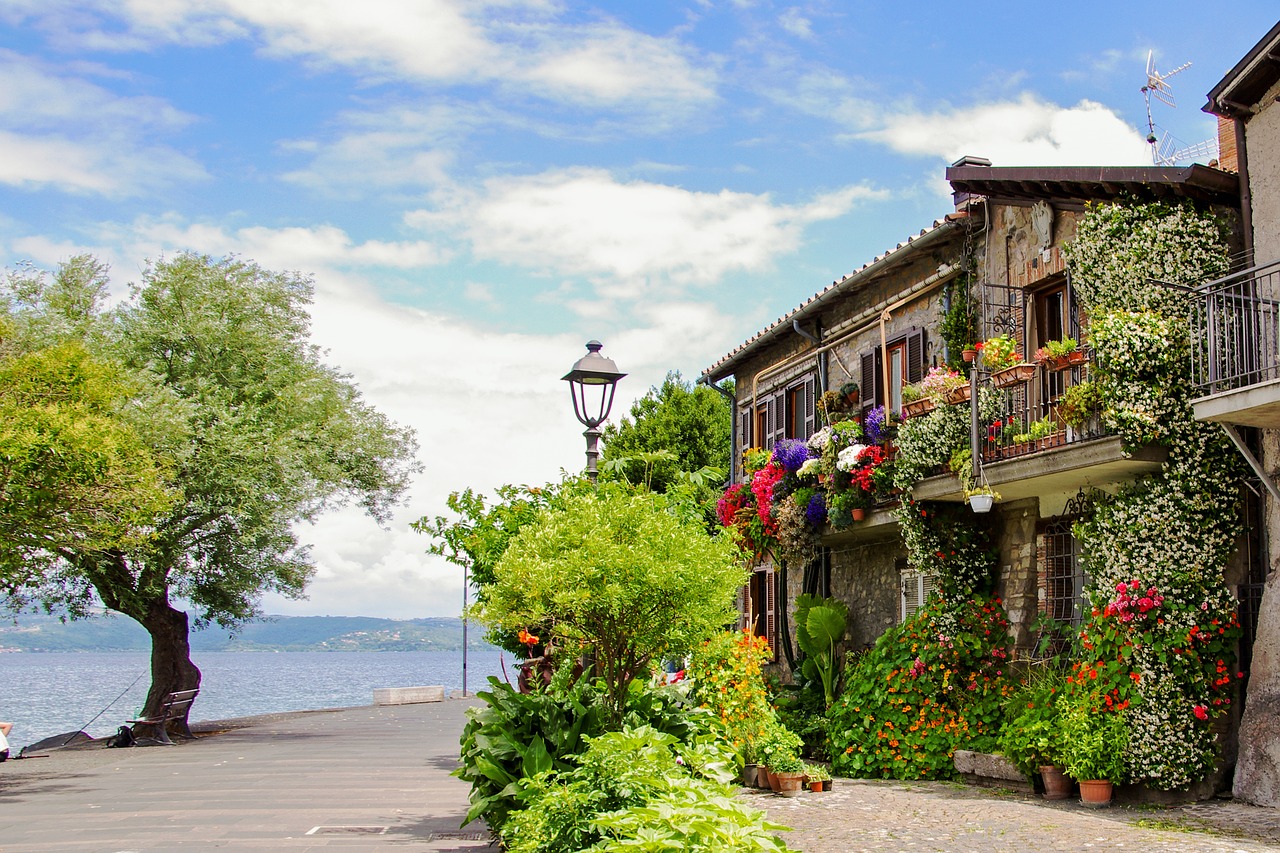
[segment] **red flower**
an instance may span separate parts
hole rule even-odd
[[[1194,706],[1193,711],[1198,720],[1204,721],[1208,719],[1207,707],[1198,704]]]

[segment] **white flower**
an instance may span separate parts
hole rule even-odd
[[[797,472],[797,476],[801,479],[810,479],[816,477],[819,472],[821,465],[821,460],[816,458],[810,458],[803,463]]]
[[[842,450],[841,450],[837,458],[837,468],[842,471],[849,472],[858,467],[858,457],[867,446],[862,444],[854,444]]]
[[[808,448],[816,453],[820,454],[830,442],[832,437],[832,431],[830,427],[826,426],[813,434],[808,440],[807,444]]]

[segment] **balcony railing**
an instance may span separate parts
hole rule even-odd
[[[998,407],[995,417],[979,424],[979,443],[984,463],[1013,459],[1107,435],[1096,414],[1078,425],[1067,425],[1065,402],[1069,397],[1069,390],[1087,383],[1090,364],[1087,354],[1082,362],[1056,371],[1040,364],[1029,379],[996,389]],[[983,384],[989,384],[992,380],[986,377]]]
[[[1253,267],[1201,286],[1193,303],[1191,317],[1193,376],[1201,397],[1221,394],[1280,379],[1280,301],[1280,260]]]

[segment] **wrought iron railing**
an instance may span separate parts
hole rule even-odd
[[[1022,457],[1061,446],[1094,439],[1107,434],[1097,414],[1080,419],[1080,393],[1086,390],[1090,363],[1086,354],[1082,362],[1055,370],[1041,364],[1029,378],[1001,388],[993,386],[996,397],[996,408],[994,414],[988,409],[980,421],[978,437],[984,463]],[[983,379],[983,384],[992,385],[990,377]],[[1069,416],[1073,408],[1077,416]]]
[[[1280,260],[1257,266],[1205,284],[1198,288],[1191,312],[1193,378],[1201,396],[1209,396],[1243,388],[1280,378],[1280,300]]]

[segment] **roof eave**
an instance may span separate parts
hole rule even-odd
[[[1280,23],[1277,23],[1208,93],[1208,100],[1202,111],[1228,118],[1247,119],[1252,116],[1254,107],[1271,87],[1280,79]]]

